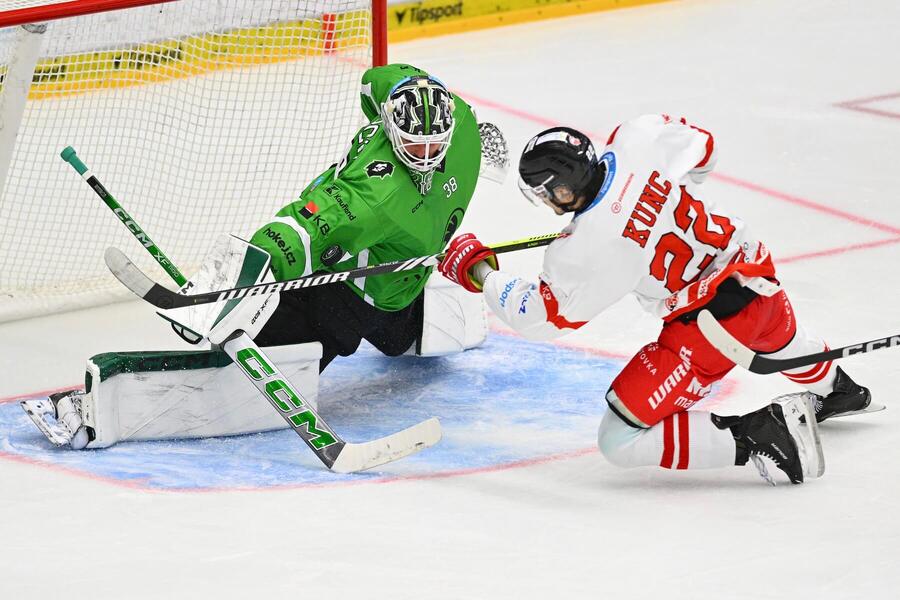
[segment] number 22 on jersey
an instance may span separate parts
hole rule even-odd
[[[695,275],[701,273],[714,259],[716,250],[726,249],[736,228],[727,217],[707,213],[704,203],[692,197],[685,187],[681,185],[679,202],[674,211],[675,230],[664,233],[656,244],[654,255],[650,265],[650,275],[662,282],[670,292],[676,292],[690,283],[690,279],[685,280],[685,272],[696,256],[703,255],[696,267]],[[636,242],[643,248],[650,237],[650,230],[656,223],[657,217],[668,200],[673,185],[668,181],[659,182],[660,172],[654,171],[650,176],[621,235]],[[720,231],[711,228],[711,223]]]
[[[685,280],[684,272],[697,254],[705,254],[696,268],[698,275],[715,259],[715,250],[726,250],[735,228],[727,217],[708,213],[703,202],[692,197],[685,187],[680,187],[680,199],[674,213],[675,223],[682,233],[668,232],[662,236],[656,246],[656,252],[650,266],[651,275],[664,283],[669,292],[676,292],[689,284],[691,280]],[[710,228],[710,221],[722,231],[720,232]],[[666,258],[671,255],[671,260],[666,268]],[[705,246],[713,249],[710,254]]]

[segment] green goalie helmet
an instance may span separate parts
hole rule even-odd
[[[400,161],[410,169],[410,173],[419,186],[421,193],[426,194],[431,185],[431,175],[444,159],[449,149],[455,123],[453,115],[454,103],[450,94],[442,82],[432,77],[414,76],[403,79],[392,88],[387,99],[382,106],[384,123],[395,153]]]

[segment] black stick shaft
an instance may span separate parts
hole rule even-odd
[[[174,264],[162,251],[149,236],[125,210],[105,187],[78,157],[74,148],[68,145],[60,154],[61,158],[73,167],[132,234],[179,286],[183,286],[188,281]]]
[[[346,280],[437,265],[443,257],[443,253],[438,254],[359,268],[346,271],[308,275],[303,277],[284,281],[229,289],[193,295],[181,295],[157,284],[142,295],[144,299],[162,309],[178,308],[241,298],[250,295],[263,295],[347,281]],[[498,254],[548,245],[561,235],[554,233],[499,244],[491,247]]]

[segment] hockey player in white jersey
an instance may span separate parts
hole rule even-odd
[[[830,362],[783,373],[811,392],[786,396],[759,410],[742,416],[720,416],[687,410],[709,393],[712,383],[724,377],[735,365],[708,343],[695,324],[700,309],[708,309],[730,333],[752,349],[778,359],[822,351],[825,343],[799,326],[786,294],[779,285],[771,255],[738,218],[717,210],[696,190],[716,164],[717,149],[711,133],[665,115],[646,115],[620,125],[610,137],[600,157],[589,139],[578,131],[561,127],[545,130],[526,144],[519,166],[521,192],[535,204],[547,204],[558,214],[573,213],[573,220],[547,249],[539,279],[533,283],[498,270],[496,256],[470,233],[455,237],[439,269],[471,292],[483,291],[489,306],[504,322],[530,339],[550,340],[579,328],[628,293],[634,293],[642,306],[665,322],[657,340],[644,346],[617,376],[605,396],[610,408],[599,426],[598,445],[609,462],[625,467],[653,465],[673,469],[721,467],[752,461],[772,484],[761,456],[769,458],[795,483],[821,475],[825,467],[815,423],[829,417],[866,408],[871,394]]]

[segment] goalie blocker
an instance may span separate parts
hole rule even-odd
[[[22,402],[23,409],[52,443],[77,448],[104,448],[121,441],[196,438],[243,434],[286,428],[286,423],[265,401],[226,354],[220,350],[106,353],[90,358],[87,364],[85,392],[75,390],[52,398]],[[482,297],[470,295],[440,277],[431,278],[417,304],[410,344],[389,353],[437,356],[457,352],[482,344],[487,334],[486,313]],[[160,313],[184,339],[194,344],[206,338],[217,345],[236,328],[256,335],[278,305],[278,295],[248,296],[240,300],[164,311]],[[261,271],[268,262],[264,252],[235,236],[224,236],[219,239],[196,275],[182,288],[182,292],[201,292],[263,279]],[[268,345],[266,352],[315,410],[318,391],[318,374],[334,356],[334,352],[323,362],[322,344],[316,341]]]

